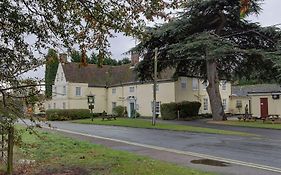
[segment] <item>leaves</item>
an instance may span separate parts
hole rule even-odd
[[[281,61],[280,49],[281,33],[279,28],[273,27],[262,27],[256,23],[251,23],[240,18],[239,13],[240,5],[239,1],[225,0],[221,1],[215,0],[208,1],[190,1],[189,6],[181,16],[159,27],[150,28],[147,32],[151,35],[149,39],[142,41],[134,50],[140,51],[144,59],[137,69],[141,78],[144,79],[150,78],[153,71],[152,61],[154,48],[159,48],[159,69],[160,71],[171,67],[175,69],[175,76],[198,76],[206,79],[206,59],[215,59],[218,64],[219,77],[222,79],[234,80],[238,78],[255,79],[259,81],[281,81],[280,76]],[[248,13],[258,13],[260,0],[252,1]],[[223,26],[218,34],[217,32],[222,23]]]

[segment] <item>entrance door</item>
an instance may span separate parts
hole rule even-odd
[[[135,103],[131,102],[130,103],[130,117],[135,117]]]
[[[260,103],[261,117],[264,118],[268,116],[268,99],[266,98],[260,98]]]

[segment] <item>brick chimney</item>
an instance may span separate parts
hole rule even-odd
[[[67,54],[65,53],[60,53],[59,55],[59,59],[60,63],[67,63]]]
[[[138,52],[131,52],[131,62],[132,66],[137,65],[135,64],[139,63],[139,57],[140,57]]]

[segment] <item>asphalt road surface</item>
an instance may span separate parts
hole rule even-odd
[[[93,138],[92,142],[109,146],[117,149],[135,152],[142,155],[146,155],[163,160],[169,161],[184,165],[191,166],[190,161],[196,159],[204,159],[202,158],[218,160],[229,163],[231,165],[229,169],[221,167],[214,168],[211,166],[206,166],[194,165],[193,167],[209,171],[225,174],[281,174],[281,142],[280,137],[275,138],[265,135],[257,137],[249,137],[235,136],[212,134],[181,132],[161,130],[106,126],[78,124],[67,122],[51,122],[53,127],[66,134],[71,135],[77,138]],[[270,132],[270,130],[264,130],[264,132]],[[261,128],[258,132],[262,132]],[[274,130],[272,132],[278,132]],[[114,142],[109,144],[108,142]]]

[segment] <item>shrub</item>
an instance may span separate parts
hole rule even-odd
[[[123,106],[117,106],[113,108],[112,113],[118,117],[124,117],[124,116],[126,112],[126,108]]]
[[[192,118],[190,117],[198,116],[198,113],[201,106],[201,103],[199,102],[194,102],[185,101],[178,103],[178,105],[180,112],[180,118],[183,119]]]
[[[164,120],[175,120],[177,117],[177,103],[168,103],[166,104],[161,104],[160,110],[161,112],[161,118]]]
[[[91,118],[93,114],[92,115],[88,109],[51,109],[46,111],[47,120],[52,120],[50,121],[58,120],[56,121],[73,120],[80,119]],[[97,114],[94,114],[94,116],[97,116]]]
[[[182,101],[184,102],[176,103],[161,104],[161,118],[164,120],[174,120],[178,118],[178,109],[179,111],[179,118],[182,119],[192,119],[196,116],[198,116],[198,113],[202,103],[196,102]]]

